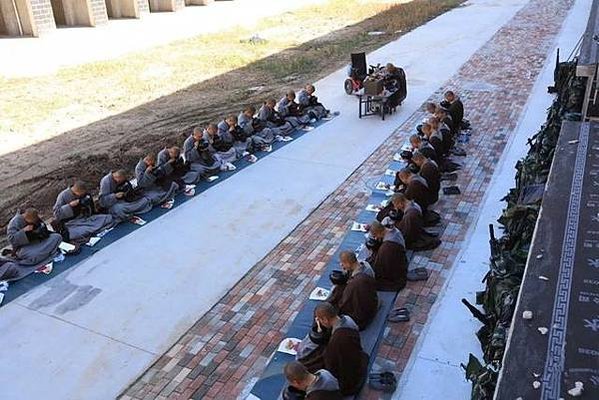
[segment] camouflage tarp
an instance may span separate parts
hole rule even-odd
[[[526,157],[517,163],[516,168],[515,187],[511,189],[504,199],[507,205],[498,221],[503,227],[503,236],[496,240],[491,229],[491,247],[490,268],[483,281],[486,286],[484,291],[477,293],[476,304],[482,307],[482,312],[463,299],[464,303],[483,324],[477,333],[483,352],[483,363],[471,354],[467,365],[461,365],[466,371],[466,377],[473,383],[471,398],[475,400],[489,400],[493,398],[498,375],[501,368],[506,342],[512,319],[542,199],[543,190],[548,177],[563,119],[573,120],[580,119],[585,83],[583,79],[575,76],[576,60],[570,62],[558,63],[555,72],[555,86],[550,89],[558,95],[548,111],[548,119],[539,132],[527,141],[530,147]]]

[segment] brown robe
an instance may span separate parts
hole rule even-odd
[[[391,210],[392,212],[394,209],[396,213],[395,224],[396,228],[401,218],[403,215],[403,211],[401,210],[395,210],[395,207],[391,202],[381,209],[376,215],[376,220],[382,223],[385,218],[386,217],[390,217]]]
[[[440,240],[431,236],[423,229],[424,221],[422,211],[416,203],[413,203],[406,208],[402,220],[398,223],[398,227],[404,237],[406,245],[406,249],[420,251],[434,249],[440,245]]]
[[[458,128],[461,127],[461,124],[463,120],[464,114],[464,108],[463,104],[459,98],[457,98],[449,105],[448,109],[449,113],[451,116],[454,123]]]
[[[399,291],[405,287],[407,279],[407,270],[408,262],[406,256],[404,240],[400,231],[396,229],[388,230],[380,247],[374,256],[372,266],[376,276],[377,289],[381,291]]]
[[[364,330],[375,317],[378,309],[377,285],[374,277],[374,273],[368,264],[362,264],[362,267],[354,272],[343,289],[341,296],[340,295],[335,303],[331,302],[339,311],[340,315],[348,315],[355,321],[360,330]]]
[[[445,152],[445,148],[442,137],[438,136],[434,134],[429,137],[429,142],[434,149],[436,154],[436,159],[439,160],[443,158]]]
[[[431,197],[431,201],[434,200],[433,204],[438,201],[438,197],[440,188],[441,177],[441,173],[438,166],[435,162],[431,160],[427,160],[420,168],[420,175],[425,179],[428,186]]]
[[[325,369],[335,376],[338,380],[341,393],[346,396],[358,393],[366,379],[369,357],[363,350],[361,345],[360,336],[357,325],[348,316],[342,316],[338,325],[333,327],[333,333],[324,351],[323,356]]]
[[[425,141],[424,140],[418,149],[418,151],[421,153],[426,157],[435,161],[437,161],[437,154],[433,146],[429,143]]]
[[[406,186],[406,189],[404,193],[407,198],[414,201],[420,205],[424,213],[430,205],[434,204],[434,196],[432,196],[427,183],[425,179],[420,176],[416,175],[411,178],[409,182]]]
[[[343,400],[344,398],[340,391],[333,391],[317,390],[319,391],[314,391],[308,394],[305,398],[305,400]]]

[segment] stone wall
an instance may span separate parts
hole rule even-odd
[[[43,33],[56,28],[50,0],[30,0],[31,7],[33,19],[33,23],[37,30],[37,35],[43,34]]]

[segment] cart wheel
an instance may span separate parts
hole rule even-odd
[[[353,92],[353,81],[350,79],[346,79],[344,83],[344,89],[346,93],[346,94],[351,95]]]

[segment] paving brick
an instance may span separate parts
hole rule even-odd
[[[394,154],[424,117],[424,109],[419,109],[304,221],[261,261],[175,344],[173,348],[144,373],[123,395],[139,400],[149,393],[169,392],[169,381],[177,383],[185,398],[206,398],[235,399],[260,376],[270,355],[285,334],[290,323],[313,288],[324,267],[336,250],[352,221],[368,202],[370,182],[377,182]],[[442,196],[435,208],[443,217],[442,246],[431,252],[418,253],[409,267],[426,266],[432,274],[427,282],[410,283],[398,296],[396,306],[410,305],[413,309],[411,322],[387,326],[375,361],[377,365],[391,365],[399,375],[403,372],[422,332],[430,310],[445,285],[447,274],[455,263],[459,249],[476,217],[495,168],[523,110],[524,106],[572,0],[531,0],[481,48],[429,100],[438,101],[444,91],[451,88],[459,93],[473,127],[467,148],[468,156],[457,160],[464,165],[455,184],[462,188],[462,196]],[[170,380],[165,378],[185,356],[184,351],[194,355]],[[366,399],[386,398],[366,388],[360,397]],[[188,383],[179,385],[178,378]],[[183,345],[175,352],[177,343]]]

